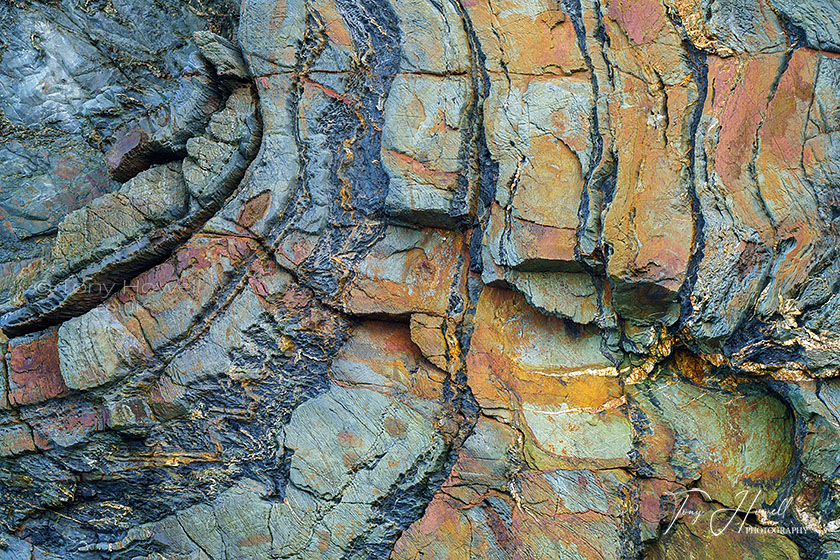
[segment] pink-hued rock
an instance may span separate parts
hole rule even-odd
[[[57,342],[58,338],[58,329],[50,330],[25,340],[15,339],[8,346],[6,364],[8,371],[8,399],[11,406],[34,404],[60,396],[68,391],[60,372]]]

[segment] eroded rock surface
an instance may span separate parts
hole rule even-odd
[[[480,559],[681,560],[687,558],[832,560],[840,549],[840,228],[840,6],[835,1],[739,0],[263,0],[151,3],[128,0],[24,2],[1,6],[0,292],[0,558],[12,560]]]

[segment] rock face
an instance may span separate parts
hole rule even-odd
[[[680,560],[687,558],[833,560],[840,549],[840,16],[836,1],[564,0],[192,0],[185,2],[22,0],[0,5],[0,128],[0,559],[137,560],[369,559]]]

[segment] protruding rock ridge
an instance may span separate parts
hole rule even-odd
[[[198,42],[208,53],[205,58],[222,66],[221,72],[210,66],[196,54],[190,59],[194,66],[185,70],[181,85],[170,104],[141,122],[150,132],[138,127],[117,140],[106,158],[112,178],[126,181],[117,192],[106,194],[67,216],[59,225],[49,264],[23,295],[28,303],[0,317],[0,327],[9,336],[31,332],[80,314],[100,303],[139,273],[164,259],[221,208],[222,203],[236,189],[260,146],[262,131],[254,90],[235,69],[244,70],[241,54],[223,38],[205,32]],[[184,159],[159,164],[179,156]]]
[[[64,1],[6,5],[0,83],[13,94],[0,101],[7,140],[0,144],[0,193],[0,264],[11,273],[0,290],[0,559],[143,560],[363,559],[808,559],[831,560],[840,546],[840,433],[837,188],[840,183],[840,7],[831,2],[662,0],[244,0],[237,10],[217,0],[172,6]]]

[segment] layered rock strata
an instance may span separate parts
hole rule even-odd
[[[17,559],[587,559],[833,559],[840,548],[840,289],[840,200],[840,7],[833,1],[567,0],[252,0],[141,4],[132,0],[31,2],[4,4],[0,162],[0,558]]]

